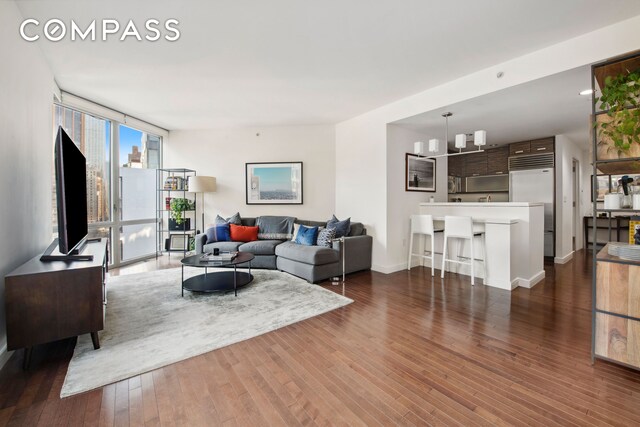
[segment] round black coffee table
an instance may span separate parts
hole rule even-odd
[[[232,261],[206,261],[202,259],[203,254],[200,254],[187,257],[181,260],[182,266],[182,296],[184,296],[184,290],[195,292],[207,292],[205,293],[234,291],[237,297],[237,289],[249,284],[253,279],[251,272],[251,262],[255,257],[252,253],[244,252],[238,252],[237,256]],[[206,273],[184,279],[184,266],[200,268],[204,268]],[[233,267],[233,271],[225,271],[207,272],[207,269],[212,267]],[[237,271],[237,264],[248,263],[249,267],[247,272]]]

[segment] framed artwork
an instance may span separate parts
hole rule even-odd
[[[270,163],[245,163],[246,181],[246,204],[250,205],[255,204],[281,204],[286,205],[303,203],[303,183],[302,179],[303,175],[302,162],[285,162],[279,163],[274,162]]]
[[[414,154],[406,153],[405,164],[405,190],[409,191],[432,192],[436,192],[436,159],[433,159],[419,156]]]
[[[189,248],[189,244],[190,236],[185,234],[171,234],[169,240],[169,246],[168,251],[182,251]]]
[[[611,175],[592,175],[592,187],[591,198],[592,202],[604,202],[604,196],[611,191],[610,183],[611,184]],[[594,185],[596,190],[595,197],[593,191]]]

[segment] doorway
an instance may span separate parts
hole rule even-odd
[[[580,217],[579,212],[580,212],[579,207],[580,198],[579,196],[580,192],[579,188],[579,164],[578,160],[574,158],[572,161],[572,177],[571,181],[572,189],[572,216],[573,220],[572,235],[572,250],[575,251],[577,250],[577,238],[579,230]]]

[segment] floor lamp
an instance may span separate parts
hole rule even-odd
[[[195,193],[202,193],[202,228],[201,232],[205,232],[204,228],[205,224],[204,218],[205,214],[204,192],[205,193],[215,192],[217,188],[216,181],[216,177],[202,176],[191,176],[188,180],[188,191]],[[197,229],[197,225],[195,228]]]

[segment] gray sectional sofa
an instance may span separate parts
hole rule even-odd
[[[195,238],[195,249],[197,254],[212,252],[214,248],[224,251],[232,251],[249,252],[255,255],[255,259],[250,264],[254,268],[277,269],[305,279],[311,283],[316,283],[342,274],[343,249],[345,253],[345,273],[350,273],[371,268],[372,246],[372,237],[367,235],[364,225],[356,222],[351,224],[350,232],[344,239],[344,249],[340,241],[334,241],[332,248],[317,246],[306,246],[287,240],[259,240],[245,243],[230,241],[208,243],[206,234],[198,234]],[[326,222],[299,220],[295,219],[295,223],[310,226],[326,226]],[[242,225],[249,226],[256,226],[256,218],[241,218]]]

